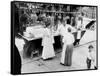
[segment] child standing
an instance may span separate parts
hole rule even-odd
[[[87,58],[86,62],[87,64],[87,68],[90,69],[97,69],[96,64],[96,58],[95,60],[96,56],[95,57],[96,54],[94,48],[92,45],[89,45],[88,49],[89,49]]]

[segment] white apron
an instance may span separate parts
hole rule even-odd
[[[67,45],[65,44],[63,44],[63,47],[61,55],[61,63],[64,64],[65,56],[66,49]]]

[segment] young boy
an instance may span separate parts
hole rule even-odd
[[[87,68],[90,69],[97,69],[96,65],[95,61],[96,63],[95,58],[95,54],[96,54],[93,46],[91,45],[89,45],[88,49],[89,49],[87,58],[86,62],[87,64]]]

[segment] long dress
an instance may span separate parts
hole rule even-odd
[[[42,58],[44,59],[53,58],[55,55],[53,44],[54,42],[53,36],[51,34],[49,29],[47,28],[46,27],[45,31],[42,42],[43,49],[42,54]]]

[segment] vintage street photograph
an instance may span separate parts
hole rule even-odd
[[[97,31],[98,25],[97,10],[97,6],[83,5],[64,4],[52,3],[51,3],[31,2],[15,1],[11,3],[11,16],[12,25],[11,23],[12,31],[11,33],[13,37],[12,44],[13,42],[11,53],[11,57],[12,61],[11,66],[11,73],[13,74],[17,74],[36,73],[57,72],[68,71],[88,70],[95,70],[98,68],[97,61],[97,55],[98,51],[97,46]]]

